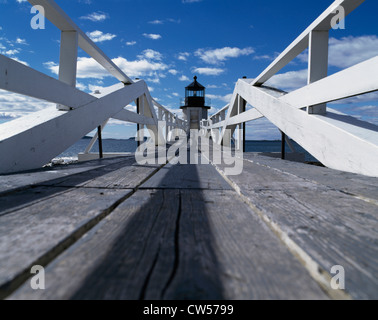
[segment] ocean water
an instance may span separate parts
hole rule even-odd
[[[127,140],[107,139],[103,139],[103,152],[135,152],[137,145],[136,141],[132,139]],[[281,152],[281,141],[246,141],[246,152]],[[78,153],[83,153],[91,140],[87,138],[83,138],[76,143],[56,158],[67,162],[68,161],[77,160]],[[292,140],[292,142],[297,152],[305,153],[305,161],[312,161],[316,162],[317,160],[300,146]],[[91,151],[92,152],[98,152],[98,144],[97,141]],[[288,145],[286,145],[286,152],[291,152],[291,151]]]

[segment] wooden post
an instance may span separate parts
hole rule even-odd
[[[308,68],[308,84],[310,84],[326,77],[328,73],[328,63],[329,31],[316,31],[312,30],[309,36],[309,45]],[[326,114],[326,104],[319,104],[321,105],[309,106],[307,108],[307,112],[310,114]]]
[[[78,48],[78,35],[76,31],[62,31],[61,34],[60,52],[59,75],[59,80],[73,87],[77,86],[76,85],[77,66]],[[70,110],[69,106],[56,105],[58,110]]]
[[[284,160],[285,158],[285,144],[286,136],[284,132],[282,130],[281,132],[282,139],[281,144],[281,159]]]
[[[98,134],[98,138],[99,150],[99,158],[102,159],[103,159],[103,154],[102,137],[102,129],[101,125],[99,125],[97,130]]]
[[[139,133],[140,129],[140,125],[141,124],[137,123],[137,134],[136,138],[137,142],[137,147],[140,147],[141,143],[139,140],[140,140]],[[140,114],[140,101],[138,97],[135,102],[136,103],[137,113],[138,114]]]

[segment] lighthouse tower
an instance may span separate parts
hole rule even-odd
[[[197,82],[197,76],[195,76],[194,81],[190,85],[185,88],[185,105],[180,107],[183,111],[184,119],[188,121],[188,130],[193,129],[200,130],[200,121],[208,118],[208,111],[211,107],[205,105],[205,87],[201,85],[201,84]]]

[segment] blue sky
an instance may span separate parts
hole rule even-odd
[[[334,1],[330,0],[304,1],[300,0],[266,0],[262,1],[244,0],[56,0],[58,4],[98,45],[115,62],[132,78],[143,78],[149,86],[153,97],[173,112],[180,114],[179,102],[184,93],[184,87],[190,83],[194,75],[198,75],[198,81],[207,87],[207,96],[211,99],[213,112],[227,104],[237,79],[244,76],[254,78]],[[0,53],[23,62],[35,69],[55,77],[58,68],[60,31],[48,21],[44,30],[33,30],[30,26],[30,21],[33,16],[30,12],[31,5],[23,0],[0,0]],[[374,56],[378,55],[378,28],[377,24],[378,0],[367,0],[346,19],[345,30],[330,30],[330,59],[329,73],[333,73]],[[78,65],[78,87],[87,92],[114,84],[118,81],[106,73],[80,49]],[[0,91],[0,123],[7,121],[46,107],[48,103]],[[378,95],[374,93],[334,104],[332,107],[366,121],[378,124]],[[288,91],[294,90],[306,83],[307,56],[304,52],[268,83]],[[247,139],[276,139],[280,137],[278,130],[264,119],[248,124]],[[112,121],[104,132],[104,137],[127,138],[134,135],[136,126]]]

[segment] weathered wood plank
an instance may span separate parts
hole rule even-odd
[[[244,160],[244,170],[242,175],[227,177],[246,200],[277,233],[293,252],[301,257],[309,269],[313,270],[313,276],[324,282],[323,285],[328,286],[331,296],[334,292],[329,288],[330,272],[332,266],[337,265],[344,266],[346,273],[346,292],[354,298],[361,299],[373,299],[378,297],[378,231],[377,206],[324,185],[312,182],[282,171]]]
[[[129,158],[129,159],[95,169],[96,170],[90,170],[82,173],[61,178],[42,183],[40,185],[47,185],[63,187],[74,187],[97,188],[104,188],[127,189],[136,188],[151,175],[155,173],[162,165],[137,165],[134,158]]]
[[[303,163],[295,163],[288,161],[283,161],[280,159],[276,159],[259,155],[255,153],[244,153],[244,159],[282,171],[316,183],[357,196],[364,198],[368,201],[371,200],[378,203],[378,179],[376,178],[359,175],[351,173],[343,172],[327,168],[315,166],[311,166]]]
[[[178,164],[176,165],[168,164],[155,175],[140,187],[143,189],[198,189],[225,190],[231,190],[231,188],[228,184],[215,169],[212,165],[184,165]]]
[[[14,299],[181,299],[185,298],[204,299],[250,299],[281,298],[285,299],[316,298],[327,298],[300,264],[274,235],[244,203],[238,200],[235,191],[183,190],[139,190],[93,229],[46,268],[46,290],[33,292],[27,282],[9,298]]]
[[[172,283],[166,293],[165,298],[171,299],[326,299],[325,295],[300,264],[249,207],[242,202],[233,191],[210,191],[182,190],[181,211],[179,238],[179,255],[178,268]]]
[[[85,189],[74,189],[70,191],[64,188],[37,188],[33,190],[39,195],[39,200],[29,194],[30,190],[22,190],[11,195],[9,201],[2,199],[2,208],[7,210],[0,218],[0,297],[5,297],[25,281],[30,274],[30,268],[34,265],[45,265],[79,238],[109,213],[133,191],[131,190]],[[15,207],[11,207],[12,202]],[[15,211],[11,209],[19,209]]]
[[[130,159],[134,159],[134,157],[129,157],[125,158],[121,158],[101,159],[67,165],[57,166],[20,173],[7,175],[0,175],[0,193],[8,192],[19,189],[26,188],[32,185],[51,185],[51,181],[57,182],[66,180],[71,176],[81,174],[87,172],[93,172],[93,170],[110,165],[119,163],[124,161]]]
[[[163,272],[155,285],[161,293],[174,267],[174,232],[179,205],[178,196],[179,191],[149,190],[144,190],[137,192],[120,206],[79,241],[46,268],[46,291],[33,291],[27,283],[10,298],[17,299],[139,299],[143,298],[150,274],[156,263],[157,257],[161,258],[168,249]]]

